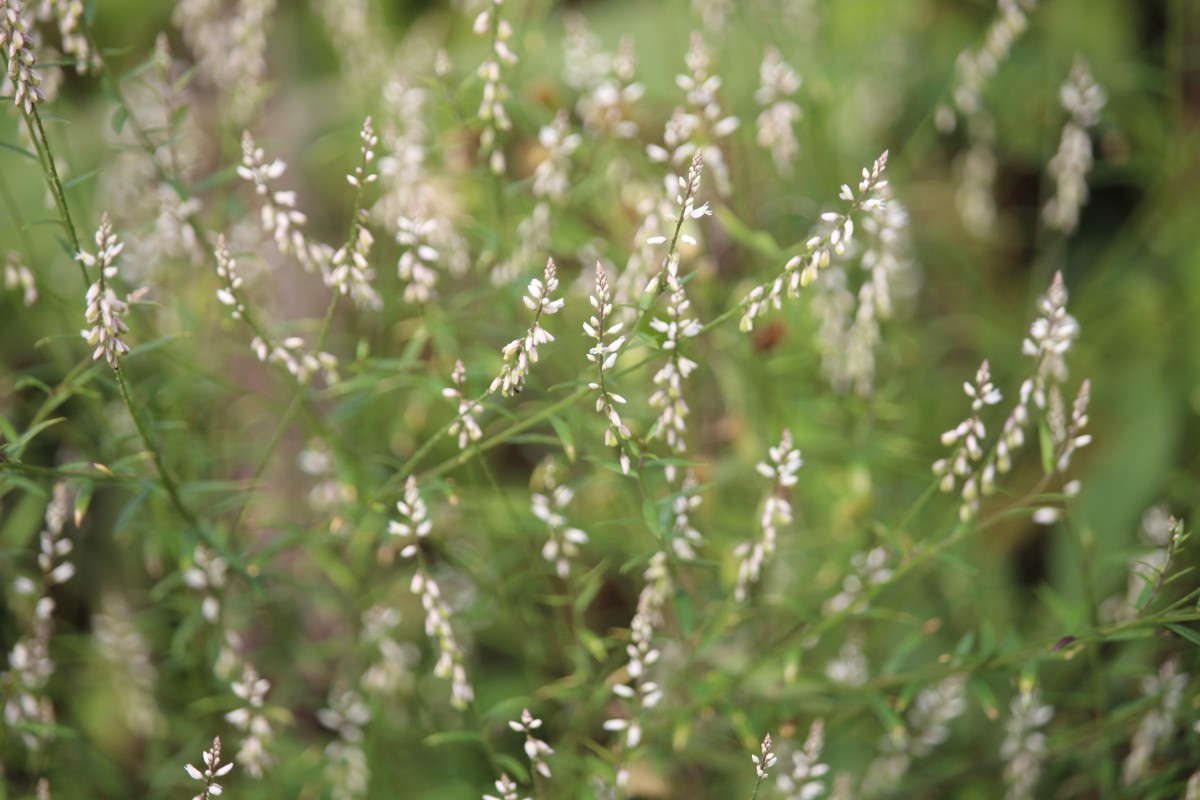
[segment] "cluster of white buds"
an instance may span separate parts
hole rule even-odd
[[[1055,467],[1060,473],[1068,467],[1071,453],[1089,443],[1091,438],[1081,432],[1087,421],[1086,410],[1090,386],[1085,382],[1077,395],[1071,423],[1067,423],[1062,412],[1061,388],[1068,375],[1065,357],[1080,333],[1079,323],[1066,310],[1068,295],[1061,273],[1056,273],[1050,287],[1037,303],[1041,315],[1031,324],[1029,336],[1022,341],[1022,354],[1035,359],[1034,374],[1022,382],[1017,395],[1017,401],[1005,420],[993,454],[989,458],[981,474],[981,488],[984,494],[992,493],[997,475],[1011,471],[1014,456],[1025,444],[1025,431],[1031,418],[1032,407],[1044,412],[1055,436]],[[1053,404],[1057,404],[1058,411],[1051,413]]]
[[[710,59],[702,36],[697,32],[693,32],[688,53],[685,58],[689,73],[676,75],[676,85],[686,93],[687,109],[676,108],[664,131],[664,146],[650,145],[646,149],[651,159],[658,162],[668,162],[680,167],[697,153],[701,154],[712,170],[718,194],[728,196],[731,188],[727,166],[717,142],[733,133],[740,124],[736,116],[724,116],[716,95],[722,83],[720,76],[709,74]]]
[[[791,523],[793,518],[792,507],[786,496],[786,491],[797,483],[796,474],[803,463],[800,451],[794,447],[790,430],[784,429],[779,445],[768,449],[769,461],[758,462],[756,469],[760,475],[774,482],[773,486],[765,501],[760,519],[761,537],[754,540],[741,543],[734,549],[734,555],[740,560],[735,596],[737,602],[744,602],[747,598],[750,587],[760,580],[763,563],[775,553],[778,528]]]
[[[475,697],[466,672],[465,655],[450,624],[452,612],[442,596],[439,584],[427,570],[423,558],[419,558],[410,586],[412,593],[419,596],[425,613],[425,634],[437,644],[439,654],[434,670],[435,677],[451,680],[451,705],[457,709],[464,709]],[[410,476],[406,482],[404,499],[396,503],[402,519],[389,521],[388,534],[401,538],[404,543],[400,552],[402,558],[420,557],[420,543],[431,533],[433,524],[417,486],[415,477]]]
[[[491,6],[483,10],[475,19],[473,29],[476,35],[490,38],[490,53],[478,70],[478,76],[484,80],[483,92],[478,114],[485,125],[481,138],[481,151],[488,161],[489,168],[494,175],[503,175],[506,170],[505,157],[497,142],[498,131],[508,131],[513,127],[505,105],[512,93],[503,80],[503,69],[513,67],[519,60],[507,43],[514,33],[511,24],[499,15],[504,0],[490,0]]]
[[[482,432],[476,417],[484,411],[481,402],[466,396],[466,370],[462,361],[458,359],[452,372],[453,386],[442,389],[443,397],[457,402],[456,417],[448,430],[450,435],[457,435],[459,450],[466,450],[469,443],[479,441],[482,437]]]
[[[247,131],[243,133],[242,146],[243,159],[237,170],[238,176],[253,183],[261,202],[261,224],[264,231],[271,233],[278,249],[283,255],[293,255],[308,272],[318,271],[325,278],[333,252],[329,245],[309,239],[302,230],[307,223],[307,216],[297,209],[295,192],[273,190],[271,182],[279,179],[286,171],[286,163],[278,159],[266,163],[264,150],[257,146],[251,134]]]
[[[561,513],[574,497],[574,490],[564,485],[557,485],[553,476],[553,466],[549,464],[543,473],[547,494],[533,493],[531,501],[532,513],[548,527],[550,532],[542,551],[543,558],[555,566],[555,573],[564,580],[569,576],[571,560],[578,558],[580,546],[588,542],[588,535],[580,529],[568,526],[566,517]]]
[[[271,686],[270,681],[260,676],[252,665],[247,663],[243,667],[241,679],[233,682],[231,688],[234,694],[243,701],[244,705],[226,714],[225,719],[246,735],[235,759],[251,777],[262,778],[265,769],[273,765],[274,759],[268,751],[273,735],[271,723],[265,712],[265,697]]]
[[[376,155],[375,150],[379,141],[372,124],[372,119],[369,115],[364,121],[360,134],[362,145],[360,149],[361,161],[352,174],[347,175],[347,179],[351,186],[358,188],[377,181],[378,176],[373,165]]]
[[[670,294],[666,319],[657,318],[650,321],[651,327],[665,336],[661,348],[668,353],[668,361],[657,371],[652,380],[657,389],[648,400],[650,406],[658,410],[659,415],[649,433],[649,439],[663,438],[670,453],[681,454],[687,451],[684,436],[687,430],[686,419],[691,410],[684,397],[683,383],[699,364],[683,355],[680,348],[681,343],[700,334],[703,328],[696,318],[687,316],[690,304],[678,275],[678,254],[671,254],[666,270],[666,285]],[[668,481],[675,481],[676,466],[668,463],[665,470]]]
[[[1001,394],[991,381],[988,363],[986,359],[978,368],[974,383],[964,382],[963,391],[971,401],[971,415],[954,428],[942,434],[941,439],[943,446],[955,448],[950,456],[938,459],[933,465],[933,473],[940,478],[939,487],[942,492],[952,492],[962,478],[962,505],[960,509],[960,517],[964,522],[972,518],[978,510],[981,491],[980,478],[976,471],[976,466],[984,457],[983,443],[986,439],[986,428],[979,414],[983,408],[1001,402]]]
[[[400,612],[396,609],[386,605],[375,605],[361,615],[360,641],[379,655],[362,674],[360,685],[367,694],[392,697],[401,689],[412,685],[411,665],[419,661],[419,651],[414,644],[398,642],[394,635],[401,620]]]
[[[1075,60],[1067,81],[1060,90],[1060,101],[1071,117],[1063,128],[1057,152],[1048,165],[1048,172],[1055,182],[1055,195],[1044,206],[1042,216],[1048,225],[1069,234],[1077,228],[1081,208],[1088,200],[1087,175],[1093,164],[1093,149],[1088,129],[1095,126],[1107,99],[1105,91],[1093,78],[1087,63],[1081,56]]]
[[[953,675],[938,683],[921,691],[906,714],[906,725],[896,727],[883,738],[880,748],[882,752],[869,765],[863,783],[864,795],[875,796],[895,787],[909,770],[914,759],[927,756],[950,736],[949,724],[966,710],[965,688],[966,682],[962,675]]]
[[[517,784],[506,774],[503,774],[500,779],[494,783],[498,795],[484,794],[481,800],[520,800]]]
[[[25,306],[29,307],[36,303],[39,297],[35,280],[32,273],[25,265],[21,263],[19,255],[14,251],[8,251],[4,271],[4,288],[10,291],[19,289],[22,294],[22,301]]]
[[[432,219],[412,219],[402,216],[397,219],[398,230],[395,241],[405,248],[398,261],[398,275],[405,283],[403,297],[406,302],[422,305],[428,303],[434,295],[438,278],[437,267],[441,259],[440,251],[429,242],[438,233],[438,223]]]
[[[220,737],[215,737],[211,748],[203,752],[203,761],[204,769],[200,769],[189,763],[185,767],[186,772],[192,779],[203,782],[205,786],[203,790],[192,799],[195,800],[210,800],[223,794],[223,787],[215,780],[228,774],[234,767],[233,762],[221,765],[221,746]]]
[[[63,53],[74,58],[76,71],[81,75],[99,72],[102,65],[100,53],[92,49],[83,25],[85,13],[85,3],[81,0],[43,0],[38,12],[40,18],[45,19],[52,14],[59,31]]]
[[[824,720],[818,719],[813,722],[802,748],[792,753],[793,766],[790,773],[786,773],[778,778],[777,784],[785,796],[785,800],[814,800],[825,792],[825,783],[823,778],[829,771],[829,765],[819,761],[824,744]]]
[[[539,130],[538,137],[539,144],[546,150],[546,158],[535,167],[531,190],[534,197],[542,199],[560,199],[565,196],[569,185],[569,173],[570,157],[582,142],[582,137],[576,133],[570,133],[567,113],[560,109],[551,125],[544,126]]]
[[[702,544],[703,538],[691,521],[691,515],[702,502],[702,497],[697,491],[698,481],[694,472],[690,470],[686,473],[672,504],[672,512],[673,520],[671,532],[671,547],[676,557],[684,561],[692,561],[697,558],[696,547]]]
[[[961,52],[956,61],[956,78],[952,93],[954,105],[959,114],[969,117],[983,112],[982,92],[987,83],[1007,58],[1015,41],[1028,28],[1028,12],[1036,6],[1037,0],[997,0],[998,12],[987,31],[984,42],[978,49],[968,49]],[[939,128],[947,132],[953,129],[955,123],[954,112],[947,109],[939,109],[938,116]]]
[[[4,51],[8,67],[7,76],[14,89],[14,104],[28,114],[32,113],[35,104],[45,102],[46,96],[41,88],[42,76],[35,68],[36,56],[32,49],[35,43],[30,31],[30,25],[23,15],[20,0],[0,0],[0,50]]]
[[[543,740],[534,735],[534,732],[542,726],[542,720],[533,717],[527,708],[523,710],[519,721],[509,721],[509,726],[513,731],[525,734],[524,750],[534,770],[546,778],[551,778],[551,771],[544,758],[554,753],[553,749]]]
[[[337,737],[325,747],[326,768],[325,773],[331,787],[334,800],[357,800],[366,796],[371,776],[368,760],[362,746],[364,728],[372,718],[371,709],[356,690],[334,685],[330,690],[328,707],[317,710],[317,719],[325,727],[337,733]]]
[[[641,743],[644,711],[655,708],[663,698],[663,691],[658,682],[652,679],[650,670],[659,660],[662,655],[655,642],[655,632],[663,625],[663,611],[672,589],[666,553],[659,551],[651,559],[644,576],[646,582],[639,595],[637,609],[630,625],[630,643],[625,647],[629,659],[623,679],[613,685],[612,690],[626,707],[624,716],[611,718],[602,723],[605,730],[624,733],[624,743],[627,750],[634,750]],[[625,779],[625,769],[618,770],[618,784]]]
[[[851,570],[843,579],[841,590],[824,604],[823,609],[826,614],[838,613],[846,610],[857,604],[868,587],[884,583],[890,579],[893,573],[889,566],[890,554],[885,546],[879,545],[867,551],[860,551],[851,556],[850,564]],[[865,605],[855,610],[860,613],[865,610]]]
[[[1190,677],[1188,673],[1180,671],[1179,659],[1177,654],[1165,660],[1156,675],[1144,677],[1141,682],[1142,695],[1156,701],[1139,723],[1131,742],[1130,751],[1123,762],[1121,780],[1123,786],[1131,787],[1151,774],[1154,753],[1167,745],[1176,734],[1178,717],[1182,709],[1183,694]]]
[[[833,255],[843,256],[853,241],[855,230],[853,215],[861,211],[872,213],[886,205],[884,191],[888,185],[884,175],[889,154],[885,150],[868,169],[864,167],[856,191],[847,184],[842,185],[839,197],[851,205],[846,212],[826,212],[821,215],[821,221],[826,230],[809,238],[804,244],[804,252],[789,259],[782,273],[771,281],[758,285],[742,299],[741,304],[745,307],[739,328],[745,333],[753,330],[755,319],[772,308],[780,309],[785,291],[789,297],[798,297],[799,290],[815,281],[820,271],[829,267]]]
[[[1030,681],[1022,680],[1018,696],[1011,702],[1011,715],[1006,724],[1006,733],[1001,745],[1001,756],[1005,761],[1004,776],[1007,787],[1006,800],[1021,800],[1032,796],[1040,776],[1042,763],[1046,753],[1046,736],[1040,730],[1054,717],[1054,707],[1042,704],[1039,689]]]
[[[426,505],[419,492],[415,477],[410,475],[406,481],[404,498],[396,503],[398,512],[402,515],[402,520],[390,520],[388,526],[388,534],[399,538],[403,542],[400,554],[402,558],[412,558],[418,554],[421,541],[426,538],[432,530],[433,524],[429,518]]]
[[[263,363],[280,363],[296,380],[299,385],[306,385],[319,370],[322,374],[326,383],[332,385],[339,381],[337,356],[324,351],[314,352],[307,351],[305,340],[298,336],[287,337],[279,345],[270,345],[258,335],[251,342],[251,348],[257,358]]]
[[[597,380],[588,384],[589,388],[597,392],[596,411],[604,416],[608,422],[604,440],[606,446],[618,449],[620,465],[624,474],[628,474],[631,466],[629,455],[622,443],[630,438],[632,434],[619,415],[617,407],[626,403],[625,398],[609,389],[606,382],[606,374],[612,370],[627,337],[621,335],[606,344],[605,335],[614,336],[623,328],[623,322],[612,322],[611,317],[613,309],[607,276],[603,266],[597,261],[595,291],[588,299],[595,312],[582,326],[585,334],[596,342],[587,352],[587,359],[597,366]]]
[[[781,174],[790,175],[799,149],[793,127],[802,115],[799,105],[791,99],[801,86],[801,78],[784,59],[776,47],[766,47],[760,69],[760,86],[753,95],[757,103],[764,107],[757,119],[757,143],[770,152],[777,168]]]
[[[534,318],[525,336],[514,340],[502,349],[504,363],[500,373],[489,386],[489,393],[495,393],[498,389],[505,397],[521,393],[531,363],[538,362],[538,345],[554,341],[554,337],[540,325],[540,316],[554,314],[561,310],[565,303],[564,299],[550,299],[559,284],[553,259],[548,259],[542,280],[536,278],[531,281],[523,301],[527,308],[534,313]]]
[[[630,107],[642,98],[645,92],[645,85],[634,80],[636,71],[636,60],[631,37],[622,37],[615,55],[602,51],[599,39],[587,26],[585,19],[576,12],[565,17],[566,35],[564,39],[564,79],[568,86],[583,92],[575,106],[586,130],[595,135],[608,135],[618,138],[634,138],[640,129],[637,122],[629,118]]]
[[[383,306],[382,299],[373,286],[375,271],[369,266],[368,256],[375,239],[366,226],[368,212],[364,209],[359,211],[359,218],[354,226],[351,241],[337,250],[331,258],[329,270],[326,280],[327,284],[342,295],[349,295],[357,307],[379,311]]]
[[[758,755],[752,755],[752,760],[755,765],[759,784],[769,776],[767,770],[773,768],[777,762],[777,756],[773,753],[771,737],[768,732],[765,736],[761,744],[761,757]]]
[[[849,635],[837,655],[826,664],[825,675],[834,684],[844,687],[857,687],[865,684],[869,677],[869,666],[863,647],[863,639],[861,633],[856,632]]]
[[[33,612],[28,632],[19,638],[8,653],[9,669],[0,674],[0,686],[6,687],[3,719],[6,730],[19,731],[23,742],[31,753],[36,754],[55,737],[55,708],[45,689],[56,668],[49,651],[54,632],[54,615],[57,605],[52,593],[55,587],[67,582],[76,574],[75,564],[68,558],[73,550],[73,541],[62,534],[70,509],[71,500],[65,483],[57,483],[45,515],[45,526],[39,536],[39,551],[37,556],[38,580],[21,575],[12,582],[15,595],[33,598]]]
[[[228,566],[224,559],[214,554],[205,545],[197,545],[193,553],[193,565],[183,572],[182,579],[188,587],[202,594],[201,611],[203,618],[210,624],[216,625],[220,617],[220,602],[219,595],[225,587]]]
[[[232,319],[241,320],[247,308],[239,297],[239,291],[243,284],[243,280],[238,273],[236,261],[229,252],[224,234],[219,234],[214,252],[217,265],[217,272],[222,282],[222,286],[217,290],[216,295],[221,304],[230,307]]]
[[[106,212],[94,237],[98,252],[94,255],[83,250],[76,255],[76,259],[88,268],[96,268],[98,273],[95,282],[91,284],[86,295],[87,305],[86,320],[92,327],[81,332],[82,337],[91,345],[95,346],[92,359],[98,360],[102,355],[114,370],[119,369],[119,359],[129,352],[129,348],[121,336],[129,330],[124,320],[129,305],[119,299],[109,282],[118,275],[114,261],[124,247],[113,232],[110,220]]]

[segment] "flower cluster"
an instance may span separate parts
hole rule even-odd
[[[281,254],[294,256],[308,272],[319,272],[325,279],[333,253],[332,249],[326,244],[309,239],[302,230],[307,225],[307,216],[297,209],[295,192],[272,189],[271,182],[278,180],[286,171],[286,163],[278,159],[266,163],[264,150],[257,146],[251,134],[247,130],[242,137],[242,162],[237,169],[237,175],[253,184],[262,204],[260,212],[262,229],[271,234]]]
[[[960,517],[964,522],[972,518],[978,510],[981,491],[980,480],[976,466],[984,457],[983,444],[986,439],[986,429],[979,414],[985,406],[994,405],[1002,399],[999,390],[992,384],[986,359],[978,369],[974,383],[964,383],[963,391],[971,401],[971,415],[954,428],[942,434],[941,439],[943,446],[955,448],[950,456],[939,459],[933,465],[933,473],[940,478],[939,487],[942,492],[953,491],[961,478],[962,482]]]
[[[1169,743],[1176,733],[1178,718],[1182,709],[1183,694],[1189,680],[1189,674],[1180,670],[1178,655],[1169,658],[1162,664],[1157,674],[1142,678],[1141,687],[1143,696],[1155,699],[1155,704],[1142,719],[1134,734],[1129,752],[1122,765],[1121,782],[1126,787],[1133,786],[1151,773],[1153,757],[1156,751]]]
[[[46,95],[41,88],[42,76],[34,67],[37,59],[32,49],[35,43],[30,31],[30,25],[23,15],[20,0],[0,0],[0,48],[4,53],[8,65],[7,76],[14,89],[14,104],[28,114],[32,113],[34,105],[45,101]]]
[[[882,754],[870,763],[864,782],[864,792],[871,796],[893,790],[909,769],[913,760],[928,755],[949,737],[949,724],[966,710],[965,679],[963,675],[953,675],[919,693],[906,715],[906,727],[897,727],[884,738],[881,746]]]
[[[1023,680],[1018,696],[1011,702],[1011,715],[1006,724],[1006,733],[1001,745],[1001,755],[1005,760],[1004,776],[1007,787],[1006,799],[1018,800],[1032,796],[1040,776],[1042,763],[1046,752],[1046,736],[1040,731],[1054,716],[1054,708],[1042,704],[1039,690],[1032,682]]]
[[[482,800],[520,800],[517,784],[505,773],[494,784],[498,795],[483,794]]]
[[[265,770],[275,762],[268,750],[273,736],[271,724],[265,712],[265,697],[271,685],[267,679],[261,677],[252,665],[245,663],[241,679],[233,682],[231,688],[234,694],[243,701],[244,705],[226,714],[225,719],[246,735],[235,758],[252,778],[261,778]]]
[[[777,762],[777,756],[773,753],[771,738],[768,732],[765,736],[761,744],[761,757],[758,755],[752,755],[752,760],[755,765],[759,784],[769,776],[767,770],[774,767]]]
[[[93,327],[80,333],[90,345],[96,346],[92,358],[97,361],[102,355],[114,370],[119,369],[119,359],[129,353],[129,348],[121,336],[129,330],[124,320],[129,306],[117,297],[109,281],[117,276],[117,269],[114,262],[125,246],[116,239],[108,214],[104,214],[95,237],[98,252],[94,255],[85,251],[76,254],[76,259],[89,268],[95,267],[98,272],[96,280],[89,288],[86,295],[87,304],[86,321]]]
[[[450,622],[452,613],[442,596],[440,585],[428,571],[420,554],[420,542],[428,536],[432,529],[432,521],[428,516],[427,508],[418,490],[415,478],[411,476],[407,479],[404,499],[396,504],[402,519],[389,521],[388,532],[404,541],[400,553],[403,558],[417,558],[418,565],[410,585],[411,592],[420,597],[425,614],[425,632],[428,638],[437,643],[439,655],[434,670],[436,677],[451,680],[451,705],[457,709],[464,709],[474,699],[474,691],[468,679],[465,664],[465,654],[457,639]]]
[[[650,321],[651,327],[663,335],[662,349],[668,353],[668,360],[655,374],[652,380],[657,389],[649,399],[649,405],[658,411],[658,416],[649,433],[649,439],[663,438],[671,454],[683,454],[687,448],[683,437],[687,430],[686,419],[690,410],[683,393],[683,383],[697,366],[697,362],[683,355],[680,346],[685,340],[699,335],[703,328],[697,319],[687,315],[690,305],[678,273],[678,259],[673,255],[668,262],[665,278],[670,295],[665,319],[657,318]],[[665,467],[668,481],[674,481],[676,468],[672,463]]]
[[[193,553],[193,565],[185,570],[182,577],[184,582],[189,588],[202,593],[201,610],[203,618],[210,624],[216,625],[220,617],[220,602],[219,595],[224,588],[228,566],[224,559],[214,554],[205,545],[197,545]]]
[[[634,80],[636,69],[636,60],[631,39],[622,38],[615,55],[600,50],[600,41],[588,27],[581,14],[569,14],[565,19],[566,35],[564,39],[564,79],[569,86],[583,92],[575,106],[586,130],[593,135],[607,135],[619,138],[631,138],[637,135],[639,128],[637,122],[629,118],[630,107],[641,99],[645,92],[645,85]]]
[[[1100,112],[1107,100],[1105,90],[1096,83],[1085,60],[1077,57],[1068,79],[1060,91],[1060,101],[1071,117],[1063,128],[1057,152],[1048,165],[1048,172],[1055,182],[1055,195],[1044,206],[1042,215],[1048,226],[1068,233],[1074,232],[1078,224],[1080,210],[1088,198],[1087,174],[1093,163],[1092,143],[1087,130],[1096,125]]]
[[[31,271],[21,262],[18,254],[14,251],[8,251],[6,258],[4,270],[4,286],[6,290],[21,290],[23,304],[27,307],[34,305],[38,299],[38,292],[35,280]]]
[[[825,792],[825,783],[822,779],[829,771],[829,765],[819,761],[824,743],[824,720],[818,719],[812,723],[803,747],[792,754],[793,763],[791,772],[780,776],[777,782],[781,791],[785,793],[786,800],[814,800]]]
[[[366,754],[362,746],[364,736],[363,729],[372,719],[372,711],[356,690],[336,686],[330,689],[329,707],[317,710],[317,719],[325,727],[337,733],[337,738],[325,746],[326,775],[332,787],[334,800],[357,800],[366,796],[371,776]]]
[[[339,381],[337,356],[324,351],[313,352],[306,349],[306,342],[301,336],[289,336],[277,345],[270,345],[260,336],[255,336],[251,343],[251,348],[258,360],[265,363],[281,363],[287,372],[293,376],[299,385],[306,385],[317,372],[321,372],[327,384],[333,384]]]
[[[772,308],[780,309],[785,291],[789,297],[798,297],[799,290],[815,281],[820,271],[829,268],[833,255],[843,256],[853,241],[855,230],[853,215],[859,211],[874,212],[886,205],[883,193],[888,184],[884,177],[888,155],[886,151],[868,168],[863,168],[856,192],[847,183],[842,186],[839,197],[851,205],[845,213],[827,212],[820,215],[824,230],[805,241],[804,252],[789,259],[782,273],[774,279],[757,286],[742,299],[741,305],[745,307],[739,328],[745,333],[753,330],[755,320]]]
[[[224,15],[222,4],[204,0],[182,0],[174,9],[173,20],[181,30],[184,40],[196,56],[201,73],[225,95],[220,107],[229,109],[233,124],[240,126],[250,122],[258,112],[266,95],[267,52],[268,24],[273,20],[277,0],[242,0],[237,5],[237,12],[231,16]]]
[[[506,43],[512,38],[513,32],[511,24],[499,15],[504,0],[491,0],[491,6],[482,11],[475,19],[473,29],[476,35],[489,38],[491,53],[478,69],[478,76],[484,80],[483,93],[478,114],[486,126],[481,136],[481,151],[487,159],[489,168],[494,175],[503,175],[506,170],[505,156],[497,141],[498,131],[509,131],[513,127],[505,105],[512,93],[503,80],[503,69],[515,66],[519,59]]]
[[[698,482],[694,471],[689,470],[685,475],[678,492],[672,502],[672,528],[670,532],[671,548],[677,558],[686,561],[691,561],[697,558],[696,547],[703,543],[703,538],[692,522],[691,515],[702,502],[702,496],[696,491]]]
[[[542,720],[533,717],[527,708],[523,710],[519,721],[509,721],[509,727],[516,732],[525,734],[524,750],[534,770],[546,778],[551,778],[551,771],[544,758],[554,753],[553,749],[543,740],[534,735],[535,731],[543,725]]]
[[[663,146],[651,145],[646,149],[652,160],[681,166],[699,152],[712,170],[718,194],[728,196],[730,192],[729,172],[717,142],[733,133],[740,124],[736,116],[724,116],[717,97],[722,82],[720,77],[709,73],[710,59],[703,36],[693,31],[685,60],[689,73],[676,75],[676,85],[686,93],[687,109],[677,107],[666,124]]]
[[[217,290],[216,295],[220,303],[231,308],[231,315],[233,319],[238,320],[242,319],[247,310],[239,295],[239,291],[243,284],[243,278],[238,274],[236,261],[229,252],[224,234],[219,234],[214,252],[217,265],[217,272],[222,282],[222,286]]]
[[[483,412],[483,406],[479,401],[469,398],[466,393],[466,370],[462,361],[458,359],[452,372],[453,386],[442,389],[443,397],[457,402],[456,416],[448,431],[450,435],[457,435],[459,450],[466,450],[469,443],[479,441],[482,437],[482,431],[476,418]]]
[[[644,575],[646,583],[638,597],[637,610],[630,624],[630,643],[625,647],[629,659],[623,680],[613,685],[612,690],[627,706],[626,716],[608,719],[603,726],[608,731],[624,731],[625,747],[632,751],[640,744],[642,736],[642,717],[645,710],[656,707],[664,695],[659,683],[650,679],[649,668],[658,662],[661,654],[654,641],[655,633],[663,625],[663,610],[672,589],[666,554],[660,551],[653,556]],[[624,779],[619,775],[618,784]]]
[[[54,631],[54,615],[57,605],[52,593],[55,587],[65,583],[75,576],[76,568],[69,558],[75,543],[62,534],[70,510],[71,500],[65,483],[57,483],[45,515],[45,526],[39,535],[38,580],[23,576],[16,577],[13,584],[14,595],[33,598],[33,612],[29,631],[18,639],[8,654],[9,669],[0,674],[0,683],[6,698],[3,715],[6,730],[20,731],[20,738],[31,753],[37,754],[56,736],[54,706],[45,690],[56,667],[49,650]]]
[[[740,603],[747,599],[750,587],[759,581],[763,564],[775,553],[778,527],[791,524],[793,517],[792,506],[784,493],[797,482],[796,474],[803,463],[800,451],[794,447],[790,431],[785,429],[778,446],[768,449],[769,461],[758,462],[756,469],[759,474],[773,482],[773,486],[764,503],[760,521],[761,537],[755,540],[741,543],[734,549],[734,555],[740,560],[735,598]]]
[[[757,119],[757,143],[770,152],[777,168],[781,174],[790,175],[799,149],[793,127],[803,114],[798,104],[790,99],[801,86],[801,78],[783,58],[777,48],[767,46],[760,68],[760,86],[754,94],[755,101],[763,108]]]
[[[843,579],[840,591],[824,604],[823,609],[826,614],[838,613],[846,610],[857,604],[868,586],[883,584],[890,579],[893,573],[888,565],[890,556],[886,547],[881,545],[866,551],[860,551],[850,557],[850,572]],[[864,606],[857,609],[860,613],[865,610]]]
[[[202,770],[189,763],[185,767],[187,774],[194,780],[203,782],[205,786],[203,790],[192,799],[195,800],[209,800],[222,794],[224,788],[215,780],[228,774],[234,767],[233,763],[221,765],[221,746],[220,737],[215,737],[211,748],[203,752],[203,759],[204,769]]]
[[[514,340],[502,349],[504,364],[500,373],[493,381],[489,388],[489,393],[494,393],[499,389],[504,396],[512,396],[521,392],[531,363],[537,363],[539,345],[554,341],[554,337],[540,325],[540,316],[554,314],[561,310],[565,303],[564,299],[550,299],[559,286],[554,261],[549,258],[542,279],[533,279],[523,300],[527,308],[534,313],[534,318],[525,336]]]
[[[622,472],[628,475],[631,465],[629,455],[622,443],[631,437],[631,432],[620,417],[617,407],[626,403],[625,398],[609,389],[606,382],[606,373],[611,371],[626,340],[624,334],[607,343],[604,337],[617,335],[623,327],[624,323],[611,321],[613,309],[607,276],[603,266],[597,261],[595,291],[588,299],[595,312],[583,325],[583,332],[596,342],[588,351],[587,358],[597,367],[597,380],[588,384],[589,388],[597,392],[596,411],[604,416],[608,422],[604,440],[606,446],[618,449]]]
[[[533,493],[531,504],[533,514],[549,528],[549,536],[542,550],[542,556],[548,562],[554,565],[556,574],[564,580],[569,576],[571,560],[579,556],[579,546],[588,543],[588,535],[578,528],[568,527],[566,518],[561,512],[570,503],[574,496],[574,490],[564,485],[557,485],[553,476],[553,465],[548,465],[543,474],[547,494]]]

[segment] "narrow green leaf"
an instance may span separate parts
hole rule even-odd
[[[553,415],[548,419],[558,436],[569,463],[573,464],[576,462],[577,454],[574,436],[569,426],[558,415]]]
[[[128,120],[128,111],[122,106],[118,106],[113,115],[111,123],[114,133],[121,134],[125,125]]]
[[[1200,648],[1200,633],[1189,627],[1176,623],[1166,623],[1165,627]]]

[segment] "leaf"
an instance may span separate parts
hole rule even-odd
[[[129,116],[127,110],[122,106],[118,106],[112,117],[111,123],[113,131],[118,134],[121,134]]]
[[[558,415],[553,415],[549,417],[550,424],[558,435],[561,445],[569,463],[573,464],[576,462],[577,454],[573,433],[568,425]]]
[[[481,736],[479,732],[475,731],[447,731],[433,734],[426,737],[423,741],[424,744],[431,747],[437,747],[449,744],[476,743],[481,742]]]
[[[1165,627],[1200,648],[1200,633],[1189,627],[1176,623],[1166,623]]]
[[[976,676],[970,679],[968,683],[969,688],[989,720],[997,720],[999,713],[998,705],[994,694],[990,686],[980,678]]]
[[[695,624],[695,617],[690,595],[680,587],[676,585],[674,595],[676,608],[679,618],[682,633],[684,637],[690,637],[694,630]]]

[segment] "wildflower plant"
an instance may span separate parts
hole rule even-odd
[[[981,15],[945,4],[720,1],[624,4],[618,34],[601,2],[558,13],[546,4],[467,0],[395,8],[378,0],[178,0],[137,9],[106,2],[0,0],[0,597],[1,773],[10,796],[375,797],[581,798],[780,797],[1037,796],[1064,786],[1078,796],[1188,797],[1200,792],[1195,694],[1200,636],[1194,553],[1198,285],[1193,270],[1195,195],[1181,4],[1149,19],[1129,4],[1040,10],[1033,0],[999,0]],[[1162,93],[1120,76],[1129,70],[1164,77]]]

